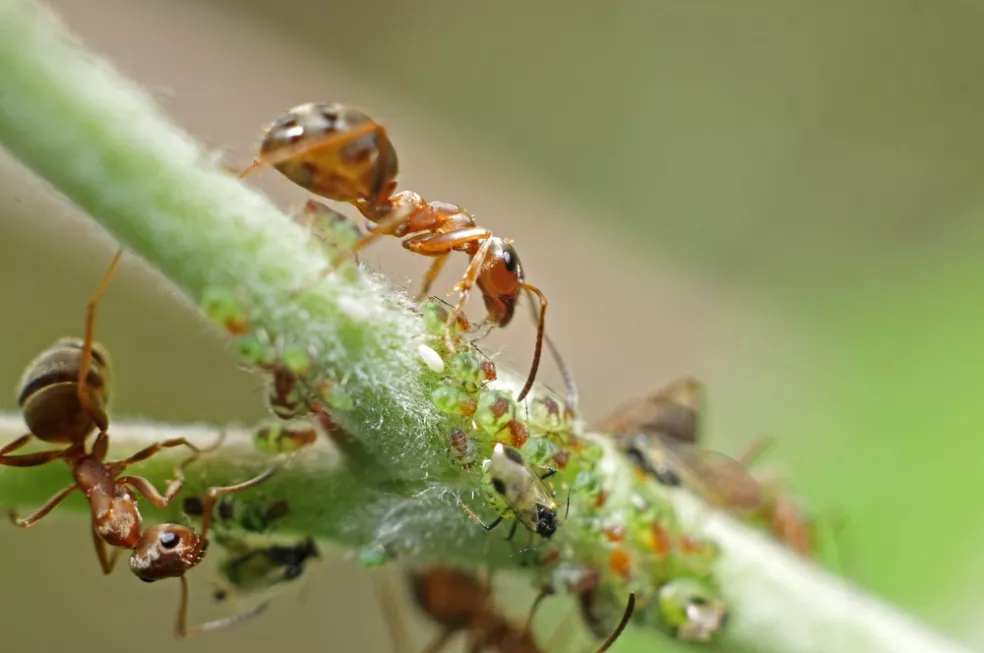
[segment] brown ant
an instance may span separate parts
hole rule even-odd
[[[534,641],[531,629],[532,618],[543,597],[549,593],[542,593],[537,597],[524,624],[514,623],[501,614],[492,599],[490,585],[471,574],[449,566],[435,565],[410,573],[411,588],[416,602],[429,617],[443,628],[432,643],[424,649],[425,653],[437,653],[445,648],[452,637],[463,630],[468,634],[468,650],[474,653],[485,650],[507,653],[539,653],[544,650]],[[598,650],[598,653],[606,652],[619,637],[631,618],[635,605],[635,594],[631,593],[620,623]]]
[[[361,111],[339,104],[308,103],[294,107],[270,125],[264,135],[257,158],[240,174],[240,178],[263,166],[272,166],[291,181],[317,195],[353,205],[375,226],[351,248],[355,253],[380,236],[390,235],[401,239],[404,247],[414,253],[435,258],[417,297],[418,301],[427,296],[433,283],[452,252],[464,252],[471,258],[466,272],[455,288],[460,292],[459,300],[448,319],[448,330],[462,312],[473,287],[477,285],[483,297],[489,319],[495,326],[505,327],[512,319],[519,295],[523,291],[540,302],[535,350],[528,378],[517,398],[520,402],[531,389],[536,376],[544,340],[547,299],[538,288],[525,282],[524,272],[512,243],[477,225],[474,216],[457,205],[440,201],[428,202],[411,190],[396,193],[398,166],[397,154],[385,128]]]
[[[188,587],[185,573],[200,562],[209,542],[207,536],[214,504],[220,496],[233,494],[260,484],[275,473],[276,467],[246,482],[230,486],[209,488],[206,495],[202,534],[179,524],[160,524],[144,529],[137,503],[137,493],[161,509],[173,502],[184,483],[183,469],[202,453],[219,445],[202,450],[182,437],[155,443],[122,460],[105,462],[109,444],[107,415],[109,363],[105,350],[93,340],[97,305],[116,270],[123,251],[118,252],[88,305],[84,340],[62,340],[45,350],[31,363],[20,383],[19,402],[30,432],[0,449],[0,466],[32,467],[63,459],[72,471],[74,482],[50,498],[40,509],[22,520],[11,511],[13,523],[23,528],[32,527],[76,491],[84,493],[92,511],[91,533],[102,572],[110,574],[122,549],[133,550],[129,568],[142,580],[150,582],[169,577],[179,577],[183,586],[176,630],[181,638],[230,625],[259,614],[265,605],[250,612],[202,624],[194,628],[187,628]],[[147,460],[164,449],[187,446],[193,453],[176,467],[174,480],[169,481],[163,496],[147,478],[122,474],[130,465]],[[69,445],[65,448],[10,456],[35,438],[47,442]],[[86,452],[86,439],[93,430],[99,430],[90,452]],[[107,545],[116,549],[110,556]]]

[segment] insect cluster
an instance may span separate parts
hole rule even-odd
[[[529,284],[513,244],[478,225],[474,216],[455,204],[425,200],[412,190],[397,191],[398,156],[385,128],[360,111],[336,104],[304,104],[288,111],[265,131],[258,158],[242,174],[267,165],[319,197],[353,206],[372,224],[366,235],[340,212],[311,199],[296,219],[325,250],[325,275],[351,273],[351,256],[382,235],[399,238],[407,251],[434,258],[415,305],[428,332],[421,360],[441,378],[430,396],[434,406],[456,424],[441,444],[460,475],[480,478],[488,499],[481,507],[458,500],[463,513],[490,532],[504,522],[522,565],[533,566],[539,595],[524,626],[508,619],[493,602],[491,581],[446,565],[413,569],[408,577],[416,602],[441,630],[427,651],[438,652],[455,633],[466,632],[470,650],[540,651],[531,629],[533,613],[543,597],[559,592],[574,596],[584,626],[609,649],[631,619],[654,624],[681,640],[709,641],[724,628],[729,613],[714,574],[719,549],[680,521],[667,498],[668,488],[684,485],[713,505],[760,524],[805,557],[814,550],[812,528],[780,486],[761,483],[747,471],[756,449],[738,460],[703,449],[699,424],[704,389],[695,379],[684,379],[626,406],[589,428],[577,419],[577,390],[545,326],[547,300],[541,289]],[[186,636],[231,625],[259,614],[267,605],[188,628],[188,571],[200,563],[211,538],[226,551],[214,593],[216,600],[268,592],[296,579],[321,552],[309,536],[273,543],[260,537],[291,513],[288,503],[258,487],[324,435],[348,458],[361,456],[360,446],[336,420],[354,405],[341,380],[315,374],[317,355],[253,324],[235,291],[214,288],[201,299],[204,312],[232,335],[242,359],[267,377],[267,400],[274,418],[254,429],[254,447],[277,461],[260,475],[183,498],[185,515],[201,521],[200,531],[178,523],[144,527],[137,505],[138,494],[156,507],[168,507],[182,491],[185,468],[210,451],[181,438],[156,443],[123,460],[107,461],[110,358],[94,338],[96,308],[121,258],[118,254],[87,308],[84,340],[60,340],[31,363],[21,383],[19,401],[30,433],[0,448],[0,465],[27,467],[64,459],[72,473],[72,483],[18,525],[31,527],[75,491],[83,492],[92,510],[92,537],[103,572],[110,573],[121,549],[131,550],[130,568],[142,580],[181,579],[178,635]],[[496,365],[473,344],[475,331],[463,311],[474,289],[482,295],[490,326],[509,325],[521,296],[526,295],[538,333],[529,372],[516,397],[497,378]],[[179,446],[189,450],[162,494],[145,478],[124,473],[132,465]],[[454,306],[427,296],[447,258],[460,251],[469,259]],[[560,368],[567,387],[564,398],[534,385],[544,345]],[[34,439],[65,447],[39,453],[13,454]],[[601,469],[604,459],[619,458],[628,474]],[[364,562],[384,562],[393,554],[383,551]],[[405,637],[394,637],[397,648],[406,647]],[[515,545],[521,527],[527,544]]]

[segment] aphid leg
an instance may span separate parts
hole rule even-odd
[[[544,294],[537,287],[527,284],[522,284],[521,287],[529,293],[533,293],[539,298],[540,304],[540,309],[537,321],[537,335],[533,359],[526,383],[520,392],[517,398],[517,402],[523,400],[529,392],[532,387],[535,380],[542,352],[542,348],[545,332],[545,314],[548,306],[548,302]],[[562,370],[564,369],[561,361]],[[570,395],[570,386],[568,390]]]
[[[96,531],[94,525],[91,531],[96,552],[103,573],[107,575],[111,573],[118,559],[122,549],[115,547],[111,555],[107,555],[106,544],[100,535]]]
[[[565,521],[566,521],[569,515],[570,501],[572,488],[570,487],[569,486],[567,500],[566,499],[565,517]]]
[[[421,289],[414,300],[418,303],[421,302],[429,295],[431,287],[445,264],[451,253],[445,253],[436,257],[425,277]]]
[[[13,523],[22,528],[29,528],[39,521],[51,512],[79,487],[77,483],[65,488],[52,497],[39,509],[36,512],[24,519],[19,519],[17,511],[13,509],[10,513],[10,517]]]
[[[85,332],[81,361],[77,386],[78,397],[82,410],[88,414],[100,431],[105,431],[108,427],[104,415],[100,415],[90,409],[87,384],[92,356],[97,309],[100,301],[114,275],[120,263],[123,252],[122,247],[116,254],[99,285],[87,303],[86,311]]]
[[[573,419],[576,415],[579,402],[579,394],[574,377],[565,363],[557,348],[544,330],[543,340],[551,353],[564,381],[567,397],[567,417]],[[534,323],[538,325],[538,330],[541,323],[541,314],[536,310],[536,301],[540,296],[524,285],[526,289],[532,318]]]
[[[188,582],[186,576],[181,576],[181,596],[176,629],[178,637],[187,638],[205,632],[219,630],[245,621],[254,618],[267,609],[270,603],[264,602],[251,610],[204,623],[192,628],[187,628],[187,616],[189,599]]]
[[[491,522],[487,524],[474,512],[462,503],[459,502],[460,507],[475,521],[483,527],[487,531],[491,531],[503,521],[503,517],[501,515],[497,517]]]
[[[610,648],[623,632],[632,616],[635,608],[636,598],[635,593],[631,591],[625,611],[619,623],[615,629],[597,651],[597,653],[603,653]]]
[[[516,533],[518,528],[519,522],[518,520],[514,520],[510,530],[509,534],[506,539],[506,541],[511,541],[514,537]],[[486,529],[489,530],[491,529]]]
[[[542,482],[543,481],[553,476],[553,475],[557,474],[558,470],[554,468],[548,467],[544,467],[546,470],[541,477],[540,475],[539,478]]]

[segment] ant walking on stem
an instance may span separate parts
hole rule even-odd
[[[155,443],[122,460],[105,462],[109,444],[107,408],[110,367],[106,350],[93,340],[97,306],[120,262],[122,250],[117,254],[87,306],[85,340],[64,339],[43,351],[29,366],[20,383],[19,404],[31,432],[0,448],[0,466],[32,467],[63,459],[72,470],[73,483],[50,498],[41,508],[22,520],[15,511],[10,514],[15,525],[29,529],[76,491],[82,491],[91,507],[92,518],[91,534],[99,562],[105,575],[113,570],[121,549],[133,550],[129,563],[132,572],[147,583],[170,577],[181,578],[181,597],[176,630],[181,638],[228,626],[260,614],[265,604],[250,612],[208,622],[193,628],[187,628],[188,590],[186,572],[199,564],[208,545],[208,533],[214,505],[220,496],[234,494],[263,483],[277,471],[275,467],[243,483],[207,490],[201,534],[179,524],[160,524],[144,529],[137,502],[138,493],[160,509],[170,505],[184,484],[183,470],[203,453],[217,448],[224,437],[207,449],[199,448],[184,438],[174,438]],[[193,453],[178,465],[163,494],[146,478],[123,474],[130,465],[147,460],[163,450],[184,446]],[[8,455],[35,439],[68,446],[62,449],[15,455]],[[99,431],[89,453],[86,449],[86,440],[94,430]],[[107,546],[116,549],[110,555]]]
[[[435,258],[424,279],[417,301],[427,296],[433,283],[452,252],[464,252],[471,258],[466,272],[455,288],[461,294],[447,321],[449,330],[463,310],[473,288],[477,286],[483,297],[489,319],[495,326],[504,327],[510,323],[521,291],[540,303],[535,350],[528,378],[516,401],[522,401],[531,389],[536,376],[545,336],[545,312],[549,303],[541,290],[525,281],[524,272],[512,243],[478,225],[473,215],[456,205],[439,201],[427,202],[415,192],[407,190],[396,193],[398,166],[396,151],[384,127],[360,111],[338,104],[309,103],[292,108],[269,127],[263,137],[258,157],[240,174],[240,178],[263,166],[272,166],[294,183],[320,196],[354,205],[374,226],[352,249],[356,252],[381,236],[390,235],[402,239],[403,246],[414,253]]]

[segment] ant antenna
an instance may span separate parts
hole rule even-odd
[[[738,460],[744,467],[750,467],[757,463],[764,454],[775,446],[775,439],[771,437],[761,437],[753,441],[751,445],[739,456]]]
[[[536,313],[535,306],[532,307],[537,325],[537,336],[533,359],[527,380],[516,400],[518,402],[523,400],[532,388],[538,368],[542,352],[542,346],[545,335],[545,312],[548,306],[548,302],[544,294],[536,287],[528,284],[522,284],[521,287],[527,291],[528,295],[532,300],[534,293],[539,300],[541,308],[537,317]]]
[[[526,290],[531,301],[529,305],[533,321],[538,324],[538,338],[542,337],[562,375],[567,393],[567,400],[570,411],[576,411],[579,399],[579,393],[573,376],[552,340],[545,332],[542,312],[538,313],[533,302],[535,293],[545,310],[546,301],[542,294],[539,290],[524,284]],[[535,365],[539,361],[539,348],[535,356]],[[518,400],[522,400],[526,393],[520,395]]]
[[[621,620],[615,630],[609,636],[602,646],[598,649],[597,653],[603,653],[609,649],[620,636],[628,624],[635,609],[636,597],[634,592],[630,592],[626,609]]]

